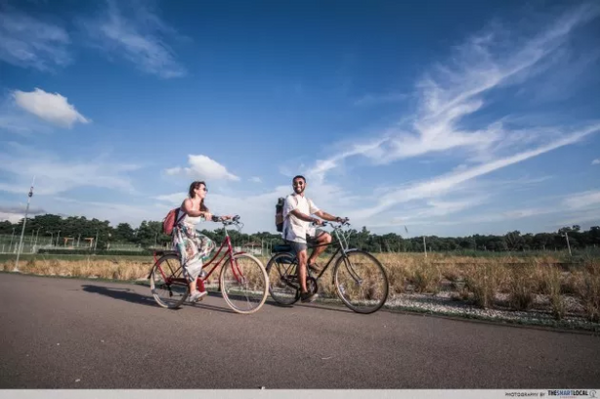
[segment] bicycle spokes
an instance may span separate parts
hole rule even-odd
[[[258,260],[250,255],[246,254],[238,254],[232,259],[226,263],[221,272],[221,283],[223,296],[231,307],[236,311],[242,313],[251,313],[258,309],[264,302],[267,296],[268,284],[268,278],[264,269]]]
[[[362,251],[351,251],[338,260],[334,275],[334,280],[338,294],[344,303],[353,310],[360,313],[371,313],[379,309],[384,304],[387,299],[388,293],[388,283],[386,274],[380,262],[374,256]]]

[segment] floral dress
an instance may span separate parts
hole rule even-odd
[[[209,238],[196,230],[196,225],[205,218],[201,217],[192,217],[180,210],[177,216],[177,223],[173,230],[173,246],[179,255],[186,279],[191,282],[195,280],[200,274],[202,270],[203,262],[215,248],[214,242]]]

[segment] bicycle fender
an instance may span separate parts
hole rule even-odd
[[[352,248],[343,252],[344,254],[348,254],[349,253],[363,251],[360,249],[356,248]],[[331,284],[335,284],[335,276],[334,278],[335,273],[332,273],[331,275],[332,281],[331,279]],[[337,262],[336,260],[336,265],[339,260],[339,257]],[[335,272],[335,269],[334,270]]]

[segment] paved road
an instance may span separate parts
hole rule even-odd
[[[0,388],[260,388],[516,388],[600,388],[600,338],[588,335],[565,333],[381,311],[373,315],[359,315],[340,307],[324,307],[317,304],[280,308],[268,303],[257,313],[247,316],[231,313],[220,296],[209,296],[201,304],[174,311],[160,308],[154,303],[147,288],[134,285],[70,279],[46,278],[0,273]]]

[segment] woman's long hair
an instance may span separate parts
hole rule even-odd
[[[189,197],[192,198],[194,197],[194,190],[198,189],[203,184],[206,188],[206,185],[204,181],[195,181],[190,185],[189,190]],[[208,208],[205,206],[204,202],[204,198],[203,198],[200,203],[200,211],[204,212],[208,212]]]

